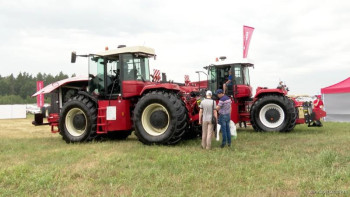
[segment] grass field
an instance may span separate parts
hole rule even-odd
[[[350,196],[350,123],[325,123],[323,128],[309,128],[305,125],[299,125],[290,133],[257,133],[250,128],[238,130],[238,139],[234,141],[234,147],[221,149],[218,142],[213,141],[213,149],[209,151],[201,150],[199,139],[185,141],[175,146],[146,146],[141,143],[132,135],[125,141],[109,141],[75,144],[66,144],[61,138],[59,134],[51,134],[48,126],[35,127],[31,125],[32,116],[27,119],[13,120],[0,120],[0,196],[179,196],[289,196],[322,195]]]

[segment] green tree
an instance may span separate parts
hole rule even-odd
[[[4,95],[8,94],[8,89],[7,85],[8,85],[6,82],[6,77],[2,77],[0,74],[0,95]]]
[[[5,96],[0,96],[0,104],[23,104],[25,103],[24,99],[17,95],[3,95]]]
[[[8,90],[6,94],[4,95],[14,95],[16,94],[15,89],[15,78],[12,73],[5,81],[6,83],[6,87],[8,87]]]
[[[42,75],[40,71],[36,76],[35,80],[38,81],[43,81],[44,79],[43,75]]]
[[[6,76],[0,76],[0,104],[16,104],[31,103],[35,103],[36,99],[30,96],[36,92],[36,81],[44,81],[44,86],[45,86],[57,81],[68,78],[69,76],[61,71],[60,73],[54,76],[52,74],[40,73],[40,72],[33,76],[26,72],[20,72],[15,78],[13,74]],[[50,102],[50,97],[46,95],[45,98],[45,102]]]

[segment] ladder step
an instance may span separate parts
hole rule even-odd
[[[97,129],[96,133],[99,134],[103,134],[107,133],[107,129],[108,123],[106,120],[106,109],[108,108],[104,107],[102,108],[98,108],[98,113],[99,115],[97,117]]]

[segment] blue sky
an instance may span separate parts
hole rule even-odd
[[[124,1],[118,0],[98,1],[18,0],[10,1],[0,0],[0,37],[1,75],[5,76],[12,73],[27,72],[34,74],[41,72],[56,74],[60,72],[81,75],[87,74],[87,61],[79,58],[76,64],[70,64],[70,52],[75,51],[80,54],[100,52],[107,46],[111,49],[123,44],[130,46],[143,45],[154,48],[157,54],[157,60],[150,66],[167,73],[168,78],[183,83],[184,75],[188,74],[193,82],[199,78],[195,72],[210,64],[219,56],[225,56],[237,59],[242,57],[242,26],[247,25],[255,28],[251,42],[248,57],[255,63],[255,68],[251,70],[251,81],[254,88],[258,86],[273,87],[277,86],[279,80],[285,81],[291,90],[289,94],[318,94],[321,88],[331,85],[349,77],[350,22],[350,1],[341,0],[335,1],[310,0],[306,1],[297,0],[293,1],[257,1],[190,1],[132,0]]]

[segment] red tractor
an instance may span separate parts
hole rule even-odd
[[[219,88],[223,88],[224,84],[229,77],[229,72],[231,72],[232,79],[232,83],[227,85],[227,95],[231,96],[232,101],[232,107],[231,118],[235,123],[242,122],[250,122],[253,128],[257,131],[274,131],[289,132],[294,128],[296,124],[308,123],[310,127],[314,121],[326,116],[326,113],[321,109],[313,109],[311,102],[299,102],[294,99],[287,97],[288,89],[285,85],[281,84],[275,89],[270,89],[263,87],[257,87],[255,96],[252,98],[252,88],[250,85],[249,68],[255,66],[250,63],[230,63],[226,61],[226,57],[220,57],[221,60],[204,68],[208,69],[208,89],[214,91]]]
[[[101,135],[106,135],[119,139],[125,139],[134,131],[139,140],[145,144],[175,144],[184,138],[198,136],[202,130],[198,123],[199,115],[199,105],[201,98],[200,90],[195,86],[185,86],[184,84],[170,83],[163,78],[163,82],[152,82],[149,67],[149,58],[155,57],[154,49],[142,46],[130,47],[121,46],[114,50],[107,50],[97,54],[81,55],[72,54],[72,63],[74,63],[77,56],[87,57],[89,61],[89,77],[78,77],[62,80],[49,85],[32,96],[44,93],[51,93],[51,106],[47,118],[52,132],[59,132],[67,143],[90,141]],[[291,131],[297,123],[310,123],[314,120],[326,116],[323,110],[313,111],[310,103],[300,103],[287,97],[287,91],[284,87],[277,89],[257,88],[256,95],[252,98],[252,90],[249,77],[249,68],[254,64],[246,63],[227,63],[222,61],[206,67],[209,75],[207,86],[202,87],[203,83],[199,82],[202,88],[209,89],[215,92],[218,88],[222,88],[230,69],[232,73],[232,85],[227,86],[228,94],[233,101],[231,118],[235,123],[249,121],[256,131]],[[43,125],[42,114],[37,114],[33,125]]]
[[[72,63],[74,63],[77,56],[87,57],[89,61],[89,77],[79,77],[63,80],[49,85],[32,96],[42,93],[51,93],[51,106],[48,118],[48,123],[51,127],[51,132],[59,132],[67,143],[88,141],[105,134],[118,139],[126,139],[133,130],[140,141],[146,144],[174,144],[178,142],[185,136],[192,136],[197,134],[199,130],[195,122],[198,118],[197,94],[195,92],[199,88],[186,86],[180,84],[164,82],[160,83],[154,82],[150,79],[149,58],[155,57],[154,49],[142,46],[130,47],[121,46],[114,50],[107,50],[97,54],[81,55],[72,54]],[[41,124],[42,120],[35,120],[33,124]]]

